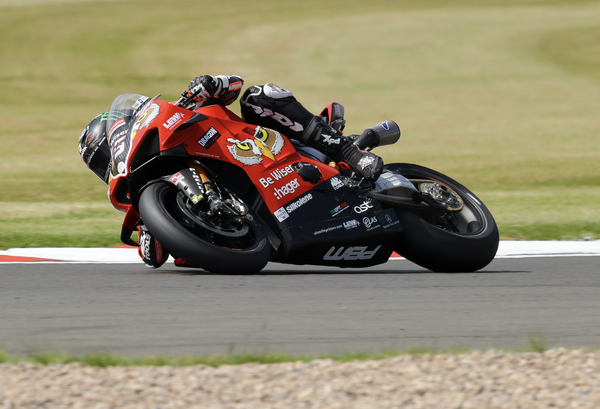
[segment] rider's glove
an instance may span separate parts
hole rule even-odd
[[[216,76],[204,75],[195,78],[190,83],[188,87],[188,96],[192,98],[196,103],[197,108],[199,106],[217,104],[227,106],[237,99],[244,83],[242,77],[231,75],[233,76],[221,75]]]
[[[215,100],[216,99],[215,103],[222,105],[228,105],[235,101],[238,97],[241,91],[243,84],[243,80],[241,77],[233,75],[219,75],[215,77],[218,82],[219,87],[214,95]]]
[[[138,227],[139,239],[139,244],[138,253],[146,265],[147,266],[153,268],[158,268],[164,264],[169,257],[169,253],[161,244],[158,240],[153,237],[144,225]]]
[[[190,98],[198,104],[198,106],[202,106],[205,102],[215,94],[218,88],[218,83],[213,76],[208,75],[204,75],[194,78],[189,84],[187,93]]]
[[[343,161],[346,162],[357,175],[370,181],[374,181],[379,178],[383,170],[383,160],[378,156],[370,152],[361,149],[354,143],[346,143],[341,149]]]

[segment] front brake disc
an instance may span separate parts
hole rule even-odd
[[[458,212],[462,210],[464,206],[463,201],[457,193],[447,185],[437,182],[429,180],[411,180],[412,183],[416,185],[419,191],[424,194],[428,194],[429,196],[452,212]]]

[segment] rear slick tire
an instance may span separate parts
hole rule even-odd
[[[428,168],[412,164],[392,164],[386,165],[385,169],[400,174],[410,179],[428,179],[448,186],[460,196],[464,203],[464,209],[452,215],[458,220],[461,227],[453,230],[441,227],[427,220],[417,211],[402,207],[394,208],[404,230],[397,236],[397,245],[395,249],[401,256],[423,267],[436,272],[472,272],[487,266],[495,257],[499,243],[499,233],[495,220],[483,202],[464,186],[447,176]],[[473,223],[477,223],[477,228],[472,229]],[[470,227],[465,229],[465,224]]]
[[[184,227],[186,216],[177,206],[176,199],[179,190],[166,182],[158,182],[147,187],[142,193],[139,203],[139,212],[143,222],[154,237],[171,253],[195,266],[215,273],[226,274],[251,274],[256,273],[263,269],[270,259],[270,247],[264,230],[254,222],[250,223],[249,230],[245,236],[232,238],[223,236],[217,238],[220,243],[215,244],[215,234],[190,227]]]

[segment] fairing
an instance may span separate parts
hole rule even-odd
[[[124,94],[115,100],[110,111],[107,126],[114,162],[111,185],[110,198],[114,207],[127,213],[125,226],[132,231],[138,216],[135,207],[136,189],[143,186],[134,183],[141,164],[172,155],[175,151],[181,167],[176,172],[190,165],[190,161],[228,164],[219,176],[223,181],[234,177],[230,170],[232,165],[243,171],[241,177],[251,182],[262,200],[260,205],[249,203],[281,240],[280,254],[286,256],[286,262],[348,266],[363,266],[384,262],[392,251],[393,243],[388,238],[401,228],[396,215],[392,209],[383,210],[377,201],[357,195],[356,190],[347,186],[344,178],[337,169],[301,153],[284,135],[274,130],[246,123],[226,107],[214,105],[191,111],[155,98],[151,100],[138,94]],[[148,153],[139,147],[151,133],[158,139],[155,157],[142,157]],[[164,173],[159,176],[171,176],[167,168],[161,168]]]

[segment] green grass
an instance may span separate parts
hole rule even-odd
[[[0,212],[0,223],[3,227],[0,231],[0,243],[6,243],[13,247],[83,247],[87,246],[100,247],[113,247],[120,244],[119,237],[121,229],[122,218],[108,203],[53,203],[42,206],[36,203],[22,202],[6,202]],[[38,234],[41,225],[42,234]]]
[[[349,352],[337,354],[311,355],[300,355],[281,353],[232,353],[221,355],[171,356],[124,356],[101,352],[84,354],[79,356],[66,354],[59,351],[40,351],[33,349],[24,354],[11,354],[4,350],[0,350],[0,364],[26,362],[45,365],[58,364],[80,363],[91,366],[103,367],[114,366],[181,366],[204,365],[216,367],[223,365],[239,365],[250,363],[271,364],[289,362],[308,362],[319,359],[329,359],[339,362],[349,362],[357,360],[381,360],[403,355],[444,354],[458,354],[467,353],[474,350],[465,347],[445,348],[438,348],[434,345],[427,347],[414,347],[403,349],[392,349],[375,352]],[[550,349],[547,338],[543,333],[538,333],[534,336],[530,336],[527,343],[522,348],[506,350],[506,352],[518,353],[527,352],[543,352]]]
[[[66,364],[76,362],[92,366],[104,367],[113,366],[181,366],[204,365],[210,366],[233,365],[239,365],[249,363],[257,363],[266,364],[301,361],[306,362],[318,359],[331,359],[342,362],[347,362],[355,360],[376,360],[389,358],[400,355],[400,351],[386,351],[375,353],[350,353],[335,355],[310,356],[306,355],[278,354],[235,354],[204,356],[190,356],[168,357],[151,356],[141,357],[122,356],[105,353],[91,353],[78,356],[72,356],[55,351],[47,352],[33,352],[23,355],[13,355],[0,351],[0,363],[7,363],[28,362],[46,365],[51,364]],[[419,351],[411,353],[422,353]]]
[[[106,199],[106,188],[83,164],[77,152],[77,136],[93,116],[105,110],[116,95],[129,91],[175,99],[193,76],[206,73],[235,73],[244,77],[247,85],[271,81],[293,90],[306,107],[315,112],[334,99],[346,106],[347,130],[353,133],[384,119],[395,119],[404,133],[398,144],[377,150],[387,161],[419,163],[450,175],[474,191],[491,208],[504,239],[600,239],[600,147],[598,143],[600,103],[600,3],[592,0],[477,0],[369,1],[348,0],[283,2],[273,0],[229,2],[178,0],[172,2],[146,1],[48,3],[29,7],[6,7],[14,1],[0,1],[0,248],[36,246],[112,246],[118,244],[122,214],[113,210]]]

